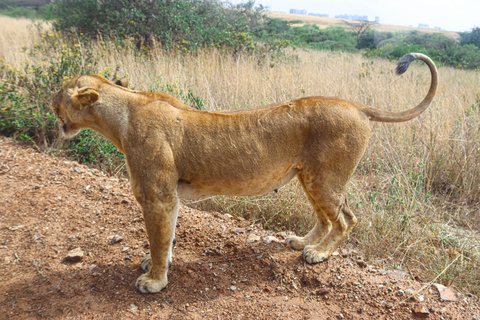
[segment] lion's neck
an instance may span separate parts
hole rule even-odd
[[[94,109],[95,121],[91,124],[90,128],[96,131],[112,142],[123,154],[124,152],[124,143],[126,138],[128,125],[128,109],[126,105],[118,102],[113,104],[97,104]]]

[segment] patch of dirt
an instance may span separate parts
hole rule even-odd
[[[424,284],[411,279],[406,272],[379,270],[358,259],[361,254],[343,246],[329,261],[311,266],[302,261],[300,253],[289,249],[283,244],[285,233],[272,233],[251,222],[212,212],[203,212],[182,206],[178,221],[173,261],[168,287],[158,294],[142,295],[133,285],[141,273],[140,260],[149,247],[140,209],[133,197],[127,179],[117,179],[78,163],[57,159],[0,136],[0,316],[5,319],[69,318],[84,319],[194,319],[198,318],[215,319],[409,319],[422,315],[431,319],[480,319],[480,310],[477,298],[456,293],[455,301],[441,301],[439,291],[433,286],[416,293]],[[70,262],[63,260],[74,248],[80,255]]]

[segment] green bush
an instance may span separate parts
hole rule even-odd
[[[142,0],[112,0],[108,1],[86,0],[57,0],[51,6],[52,13],[58,18],[54,21],[54,28],[63,33],[81,33],[92,38],[99,36],[124,39],[132,37],[136,40],[138,45],[159,42],[167,49],[179,49],[187,51],[194,51],[200,48],[213,46],[231,48],[235,51],[243,48],[253,49],[252,42],[248,36],[261,28],[264,17],[262,6],[253,11],[253,1],[236,6],[224,7],[220,1],[212,0],[207,1],[197,0],[160,1]]]

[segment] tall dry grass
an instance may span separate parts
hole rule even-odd
[[[477,292],[480,288],[480,232],[479,202],[480,198],[480,73],[443,67],[439,69],[440,87],[433,104],[423,115],[409,122],[397,124],[372,123],[373,131],[369,146],[349,186],[348,201],[360,222],[347,241],[359,248],[367,257],[386,268],[406,268],[433,277],[455,261],[439,280],[449,285],[462,286],[465,291]],[[142,90],[154,90],[172,83],[180,90],[189,90],[205,100],[205,108],[209,110],[226,110],[246,108],[302,96],[313,95],[335,96],[389,110],[403,110],[413,107],[422,100],[427,91],[430,81],[429,69],[422,63],[414,63],[406,74],[400,77],[393,75],[394,63],[384,60],[364,58],[358,54],[296,50],[288,51],[283,59],[271,60],[248,54],[233,56],[214,49],[193,55],[184,55],[167,52],[158,47],[142,54],[133,48],[118,51],[111,43],[97,41],[81,49],[84,55],[92,55],[101,70],[118,70],[117,76],[127,76],[132,86]],[[311,208],[298,182],[294,180],[276,194],[257,197],[219,197],[189,203],[189,205],[245,216],[275,230],[288,229],[302,234],[313,226],[314,218]],[[36,64],[48,61],[47,56],[28,56],[22,52],[23,46],[30,46],[41,38],[29,33],[26,21],[8,20],[8,24],[18,24],[12,29],[0,29],[0,56],[6,63],[19,68],[26,59]],[[5,17],[0,17],[0,26],[4,26]]]

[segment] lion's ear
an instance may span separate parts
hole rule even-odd
[[[80,104],[82,109],[90,106],[94,103],[99,99],[99,95],[94,89],[90,88],[86,87],[88,88],[82,88],[78,89],[77,93],[73,94],[72,98],[77,100]]]
[[[115,83],[116,85],[121,86],[127,88],[128,88],[129,84],[129,83],[128,79],[124,78],[122,79],[116,80]]]

